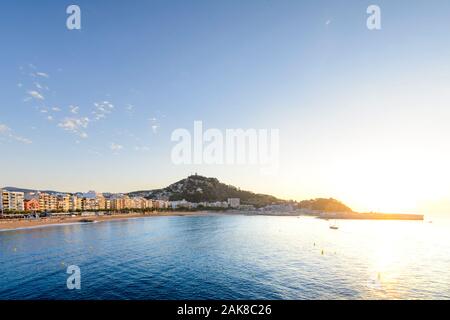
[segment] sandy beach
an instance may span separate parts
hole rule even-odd
[[[0,231],[7,230],[33,228],[43,226],[66,224],[81,223],[88,221],[102,222],[106,221],[130,219],[133,218],[152,217],[165,216],[195,216],[211,214],[210,212],[199,211],[195,212],[186,212],[161,212],[141,214],[134,213],[124,214],[96,216],[58,217],[49,217],[37,219],[4,219],[0,220]]]

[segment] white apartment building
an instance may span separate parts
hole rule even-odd
[[[0,209],[4,211],[24,211],[24,193],[22,192],[14,192],[5,190],[1,190],[1,204]]]
[[[228,202],[229,207],[234,208],[239,208],[240,204],[240,198],[230,198],[229,197]]]
[[[173,209],[183,208],[187,208],[188,209],[193,207],[193,205],[192,203],[187,201],[184,199],[183,200],[175,201],[170,201],[170,207]]]

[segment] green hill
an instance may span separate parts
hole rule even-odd
[[[353,212],[353,210],[341,202],[335,199],[331,198],[325,199],[327,198],[316,198],[318,199],[306,200],[302,201],[298,203],[298,208],[305,209],[321,211],[326,212]]]
[[[166,188],[146,191],[139,191],[130,193],[129,196],[142,196],[151,199],[165,199],[173,201],[184,199],[191,202],[204,202],[225,201],[229,198],[241,198],[241,204],[247,204],[259,207],[271,204],[281,203],[285,202],[272,196],[263,194],[257,194],[249,191],[245,191],[233,186],[222,183],[217,178],[210,178],[197,175],[192,175],[175,183],[170,185]]]

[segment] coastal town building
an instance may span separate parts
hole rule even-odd
[[[182,208],[189,209],[193,207],[193,205],[192,203],[187,201],[184,199],[182,200],[174,201],[170,201],[170,208],[174,209],[178,209]]]
[[[228,201],[228,206],[232,208],[239,208],[240,204],[240,198],[229,198]]]
[[[271,212],[291,212],[295,210],[295,208],[290,204],[273,204],[275,205],[270,205],[263,207],[259,209],[260,211]]]
[[[125,195],[114,195],[109,199],[110,205],[110,209],[114,210],[137,209],[145,210],[146,209],[150,209],[158,206],[154,201],[140,197],[129,197]]]
[[[39,193],[38,198],[39,196],[39,201],[40,211],[45,212],[56,211],[57,209],[57,204],[58,200],[56,195],[51,194],[47,193]]]
[[[104,201],[105,208],[106,210],[110,210],[111,208],[111,203],[110,199],[106,198],[105,199],[105,203]]]
[[[98,202],[96,198],[83,198],[82,201],[82,210],[87,210],[85,211],[94,210],[99,210]]]
[[[36,212],[40,210],[39,201],[37,197],[29,197],[27,200],[27,195],[25,196],[24,205],[24,210],[30,212]]]
[[[165,200],[154,200],[154,207],[158,209],[167,209],[171,206],[170,205],[169,201]]]
[[[256,208],[252,205],[242,205],[242,203],[239,207],[239,210],[248,211],[256,210],[254,209]]]
[[[24,192],[15,192],[2,189],[1,192],[1,207],[0,209],[3,211],[24,211]]]
[[[0,213],[3,213],[4,210],[3,205],[3,194],[4,190],[2,189],[0,189]]]
[[[110,201],[111,205],[111,209],[114,210],[120,210],[124,209],[124,202],[122,198],[118,197],[113,197]]]
[[[97,194],[96,198],[98,206],[98,209],[101,210],[106,210],[106,198],[102,195],[104,194]]]
[[[107,205],[106,204],[106,200],[103,194],[95,192],[96,191],[89,191],[89,192],[82,194],[82,210],[94,211],[95,210],[105,210]]]
[[[82,210],[82,198],[81,198],[76,195],[71,195],[69,201],[69,210],[73,212]]]
[[[207,208],[228,208],[228,202],[224,201],[216,201],[214,202],[202,202],[198,203],[198,207],[199,206]]]
[[[57,197],[57,211],[64,212],[68,212],[70,209],[70,195],[68,194],[58,194]]]
[[[153,207],[151,200],[148,200],[142,197],[135,197],[130,199],[131,203],[131,209],[148,209]]]
[[[133,208],[133,201],[130,197],[126,196],[122,197],[124,198],[124,205],[125,209],[129,209]]]
[[[148,199],[144,199],[146,200],[146,208],[149,209],[150,209],[154,207],[153,205],[153,201]]]
[[[240,202],[240,198],[231,198],[226,201],[219,201],[195,203],[184,200],[172,201],[162,198],[156,200],[148,199],[139,196],[131,197],[125,194],[99,193],[92,191],[85,193],[76,193],[72,194],[68,193],[37,192],[14,192],[0,189],[0,207],[7,211],[47,212],[57,214],[76,212],[98,212],[99,215],[102,211],[142,210],[155,209],[155,210],[176,209],[192,209],[200,207],[209,208],[217,208],[224,209],[239,206]]]

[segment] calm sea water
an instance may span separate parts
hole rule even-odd
[[[224,216],[211,215],[195,217],[154,217],[78,225],[55,226],[35,229],[0,232],[0,299],[399,299],[450,299],[450,222],[443,220],[432,223],[391,221],[339,221],[339,230],[329,230],[329,222],[306,217]],[[68,265],[78,265],[81,269],[81,290],[68,290],[66,286]]]

